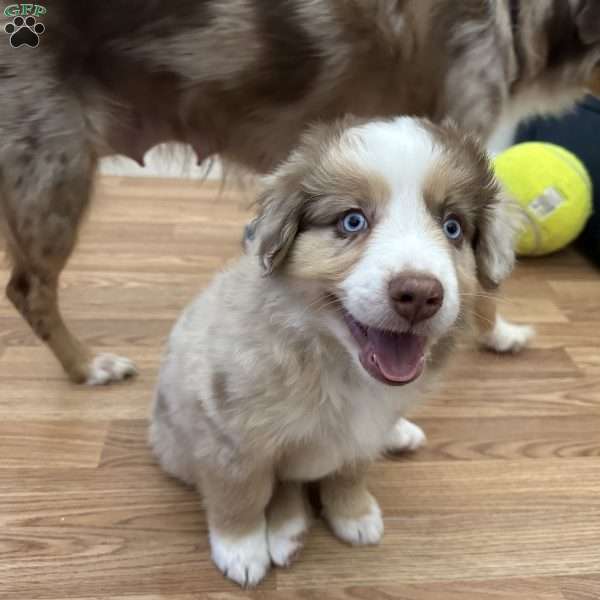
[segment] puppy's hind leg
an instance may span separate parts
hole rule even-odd
[[[475,316],[479,333],[479,343],[485,348],[492,351],[502,353],[518,352],[525,348],[536,333],[531,326],[514,324],[507,321],[498,314],[495,298],[484,295],[477,297],[475,305]]]
[[[170,475],[189,485],[196,484],[196,467],[193,453],[185,443],[184,432],[178,430],[172,415],[168,394],[159,386],[155,392],[153,404],[152,415],[148,439],[154,453],[164,470]]]
[[[75,338],[64,323],[58,306],[58,288],[59,276],[75,245],[78,227],[88,205],[95,160],[83,143],[69,146],[71,139],[39,149],[37,140],[28,141],[25,137],[25,143],[15,143],[15,149],[9,157],[4,156],[0,181],[0,222],[5,230],[8,244],[8,253],[14,267],[5,293],[39,338],[48,345],[73,381],[97,384],[119,379],[134,373],[134,367],[128,360],[110,355],[101,355],[94,358],[82,343]]]

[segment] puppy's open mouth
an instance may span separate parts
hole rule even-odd
[[[388,385],[405,385],[417,379],[422,373],[425,363],[425,349],[428,338],[407,332],[401,333],[381,330],[366,326],[356,320],[352,315],[345,311],[344,319],[360,349],[359,358],[362,365],[369,374],[376,379]]]

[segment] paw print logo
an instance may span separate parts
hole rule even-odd
[[[45,29],[44,25],[36,21],[35,17],[31,16],[24,18],[20,16],[16,16],[13,21],[6,24],[4,28],[5,32],[10,35],[10,43],[13,48],[17,48],[24,45],[34,48],[38,46],[39,42],[39,36],[44,33]]]

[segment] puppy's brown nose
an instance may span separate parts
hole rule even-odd
[[[397,276],[389,283],[389,292],[395,311],[410,323],[415,324],[432,317],[438,312],[443,302],[444,290],[439,280],[433,277],[416,273]]]

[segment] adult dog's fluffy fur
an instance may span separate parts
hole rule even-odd
[[[7,36],[0,58],[0,222],[14,267],[6,293],[38,336],[48,344],[73,380],[102,383],[121,378],[134,370],[130,362],[111,355],[94,356],[68,332],[58,309],[57,280],[75,244],[78,227],[88,205],[97,158],[118,152],[141,160],[145,150],[158,142],[171,140],[191,144],[201,160],[214,153],[256,171],[267,172],[287,156],[308,123],[351,113],[367,117],[407,114],[428,116],[436,121],[448,116],[490,142],[499,143],[497,129],[531,113],[563,110],[588,89],[600,89],[600,4],[595,0],[283,0],[112,0],[85,2],[76,0],[46,0],[45,31],[37,48],[10,48]],[[487,342],[501,350],[522,344],[526,332],[497,325]],[[479,311],[493,324],[496,311],[484,306]],[[10,3],[0,0],[0,15]]]
[[[367,465],[385,448],[398,449],[419,443],[420,430],[400,417],[418,399],[451,352],[455,337],[471,320],[475,293],[480,282],[499,284],[514,266],[513,231],[507,202],[502,201],[485,156],[475,141],[454,129],[404,117],[391,121],[337,124],[312,128],[297,151],[269,178],[261,202],[254,243],[248,253],[214,281],[183,313],[170,337],[157,385],[150,439],[162,466],[173,475],[201,489],[206,505],[213,559],[221,571],[240,584],[255,584],[264,576],[270,564],[287,565],[299,549],[310,518],[301,482],[318,479],[324,514],[335,535],[352,544],[378,543],[384,529],[379,506],[364,484]]]

